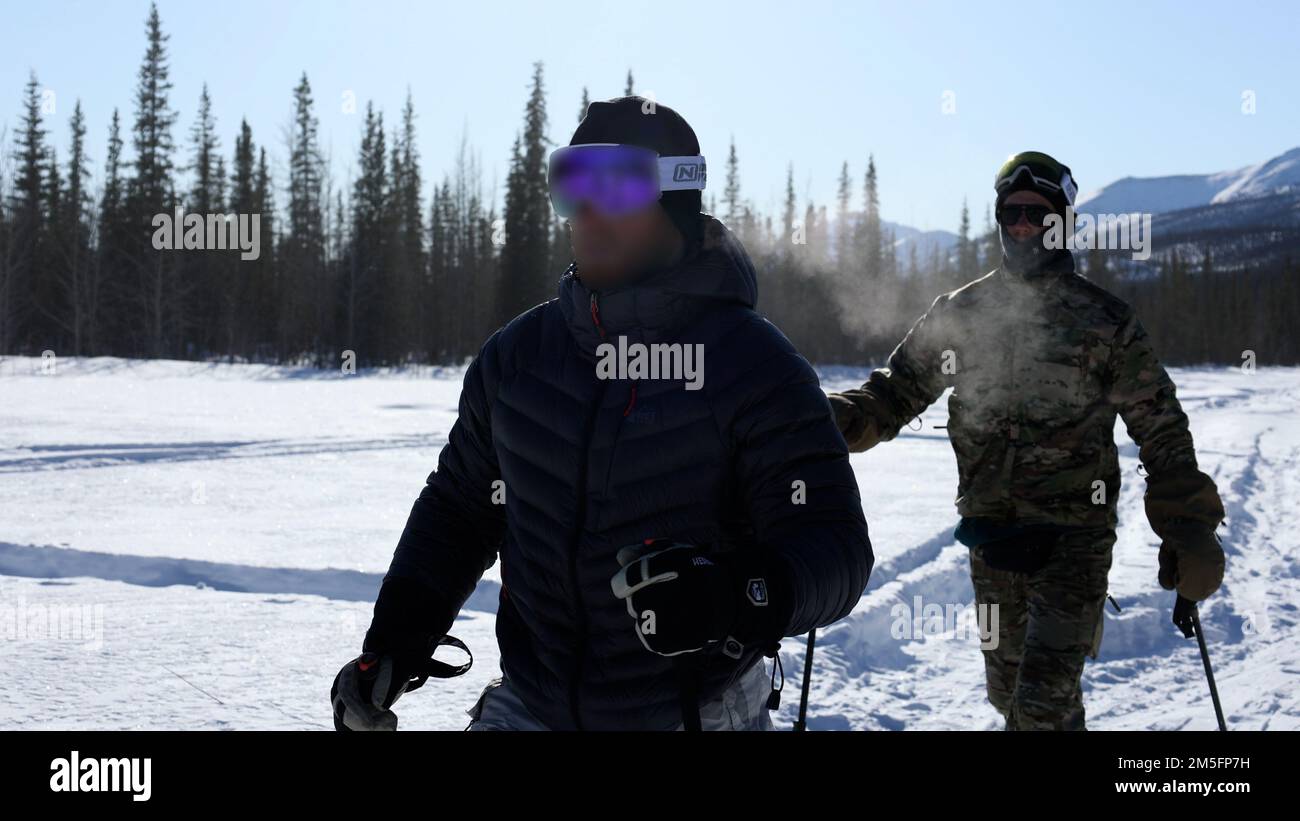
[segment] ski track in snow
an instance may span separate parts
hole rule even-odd
[[[0,728],[329,729],[328,687],[339,666],[356,653],[396,538],[454,420],[463,368],[431,368],[370,372],[350,377],[305,368],[110,359],[60,359],[56,375],[40,375],[40,359],[13,357],[0,360],[0,636],[18,673],[0,683]],[[967,551],[953,540],[956,473],[942,399],[895,441],[852,458],[878,559],[871,583],[851,615],[818,634],[810,710],[812,729],[999,729],[1001,720],[984,699],[982,659],[974,639],[952,627],[932,635],[899,635],[895,606],[971,604]],[[1173,370],[1205,470],[1217,480],[1229,515],[1220,533],[1229,558],[1224,588],[1200,608],[1227,720],[1232,728],[1300,729],[1300,421],[1300,368]],[[1155,538],[1144,521],[1135,447],[1117,425],[1124,482],[1111,588],[1123,612],[1108,607],[1101,657],[1085,668],[1085,700],[1092,729],[1212,729],[1214,716],[1196,647],[1169,623],[1172,595],[1156,586]],[[479,690],[498,673],[494,630],[499,578],[491,568],[452,630],[477,654],[474,669],[462,679],[430,682],[397,705],[403,728],[462,729]],[[784,693],[777,726],[790,726],[796,711],[805,645],[801,637],[783,642]],[[828,391],[860,384],[866,369],[828,366],[821,373]]]

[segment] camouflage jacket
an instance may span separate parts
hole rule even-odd
[[[1147,509],[1153,528],[1163,536],[1167,522],[1186,519],[1214,528],[1224,515],[1214,482],[1198,471],[1188,420],[1175,396],[1175,388],[1129,305],[1074,273],[1069,257],[1062,266],[1030,280],[1001,268],[937,299],[892,353],[886,367],[874,371],[862,388],[831,396],[849,448],[857,452],[889,439],[950,387],[948,432],[959,466],[958,510],[963,516],[1071,526],[1114,527],[1120,478],[1114,430],[1117,413],[1124,421],[1148,474]]]

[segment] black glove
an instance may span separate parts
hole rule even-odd
[[[769,645],[779,641],[793,611],[793,598],[784,568],[752,549],[718,555],[694,545],[651,540],[644,544],[625,548],[619,552],[620,571],[610,580],[614,596],[625,601],[641,643],[651,652],[668,657],[693,652],[724,642],[724,652],[738,658],[746,644]]]
[[[439,645],[448,644],[470,652],[460,640],[444,634],[456,616],[427,591],[410,581],[398,578],[385,581],[376,602],[373,621],[363,644],[363,653],[340,670],[330,690],[336,730],[396,730],[397,718],[390,708],[402,694],[418,689],[430,677],[447,678],[463,674],[472,666],[472,657],[463,665],[450,665],[430,657]]]
[[[366,652],[343,667],[335,679],[331,689],[335,729],[341,731],[396,730],[398,721],[390,707],[405,693],[418,689],[429,677],[448,678],[458,676],[469,670],[473,661],[468,649],[460,640],[449,635],[435,641],[422,659]],[[469,658],[463,665],[451,665],[429,657],[436,646],[451,645],[463,650]]]
[[[1189,520],[1178,520],[1167,524],[1158,557],[1159,564],[1158,581],[1165,590],[1177,590],[1179,595],[1193,602],[1203,601],[1216,591],[1222,582],[1225,566],[1225,554],[1214,530]]]
[[[396,714],[389,709],[404,692],[418,688],[425,680],[413,675],[413,668],[401,664],[394,656],[366,652],[345,665],[336,676],[331,689],[331,699],[335,729],[341,731],[396,730],[398,721]]]

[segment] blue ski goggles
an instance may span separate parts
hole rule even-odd
[[[661,157],[653,150],[637,146],[614,144],[585,144],[559,148],[550,155],[547,182],[552,205],[560,218],[571,219],[586,205],[604,215],[617,217],[637,212],[658,201],[664,191],[683,190],[701,190],[705,189],[706,167],[704,156],[677,156]]]

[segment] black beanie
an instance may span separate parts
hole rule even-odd
[[[1072,205],[1073,193],[1069,196],[1060,188],[1039,187],[1030,174],[1022,173],[1016,176],[1008,186],[996,191],[995,208],[1000,208],[1009,195],[1018,191],[1026,190],[1034,192],[1046,198],[1052,205],[1055,211],[1064,216],[1067,206]],[[1026,154],[1041,154],[1063,168],[1069,176],[1077,192],[1077,182],[1073,177],[1073,172],[1062,163],[1041,152],[1022,152],[1008,160],[1007,165]],[[1030,164],[1027,160],[1025,164]]]
[[[628,96],[590,103],[583,119],[573,134],[570,145],[607,143],[633,145],[653,150],[661,156],[695,156],[701,153],[697,137],[689,124],[674,110],[660,103],[638,96]],[[702,192],[698,190],[663,191],[660,204],[689,245],[698,241],[702,233],[700,214],[702,207]]]
[[[1013,180],[1011,184],[996,193],[995,208],[1000,208],[1010,194],[1020,191],[1031,191],[1044,197],[1050,202],[1055,212],[1063,216],[1069,203],[1067,197],[1059,188],[1053,189],[1037,185],[1029,174],[1021,174],[1017,179]]]

